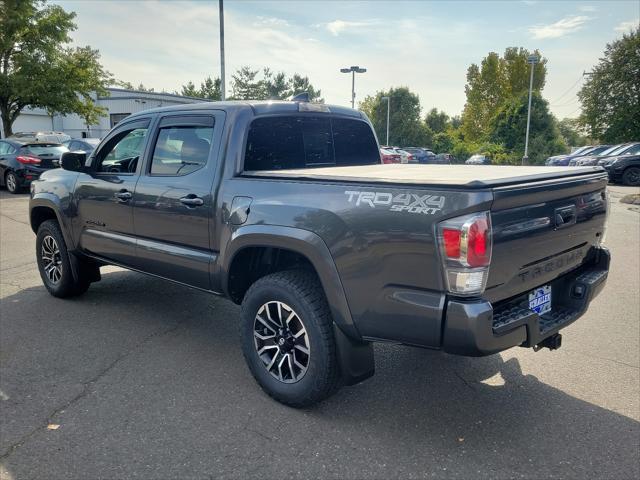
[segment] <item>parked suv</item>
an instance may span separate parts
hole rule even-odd
[[[64,146],[57,143],[31,141],[12,137],[0,141],[0,185],[4,185],[10,193],[15,194],[20,192],[24,187],[28,187],[32,181],[38,178],[44,172],[50,169],[59,167],[61,155],[69,150]]]
[[[240,342],[249,370],[264,391],[280,402],[297,407],[310,405],[332,395],[340,386],[358,383],[374,374],[373,342],[404,344],[470,356],[489,355],[516,346],[557,349],[562,345],[559,331],[579,318],[606,283],[610,255],[602,244],[607,208],[606,193],[607,175],[602,169],[492,166],[474,170],[462,165],[425,166],[405,164],[381,165],[378,145],[369,120],[359,111],[332,105],[274,101],[270,102],[219,102],[166,107],[137,113],[118,123],[89,157],[83,152],[63,153],[62,168],[49,171],[32,183],[28,217],[36,238],[36,261],[45,288],[57,298],[80,295],[99,279],[102,265],[117,265],[226,297],[241,306],[239,321]]]

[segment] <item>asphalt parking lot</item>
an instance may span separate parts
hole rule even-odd
[[[294,410],[273,402],[256,386],[241,357],[236,328],[238,307],[222,299],[139,274],[113,268],[103,269],[103,280],[78,299],[60,300],[49,296],[41,284],[35,262],[34,237],[27,222],[28,195],[12,196],[0,190],[0,479],[47,478],[434,478],[640,478],[640,208],[619,203],[620,196],[640,190],[611,186],[612,208],[606,241],[614,256],[607,286],[585,317],[563,331],[563,347],[556,352],[518,349],[486,358],[463,358],[415,348],[384,345],[376,347],[376,376],[360,385],[343,389],[335,396],[313,409]]]

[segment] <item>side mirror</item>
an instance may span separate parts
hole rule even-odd
[[[66,152],[62,154],[61,159],[61,164],[62,168],[66,170],[79,172],[84,170],[86,159],[86,153],[79,151],[72,152]]]

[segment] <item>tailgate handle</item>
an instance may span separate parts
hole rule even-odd
[[[572,225],[576,223],[576,206],[568,206],[555,209],[555,223],[556,229],[560,229]]]

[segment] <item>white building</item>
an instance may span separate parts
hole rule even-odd
[[[88,137],[103,137],[114,125],[131,114],[157,107],[203,102],[203,99],[166,93],[144,92],[115,88],[108,88],[110,96],[94,98],[96,104],[106,108],[107,112],[105,116],[101,118],[98,124],[87,127],[83,119],[77,115],[49,115],[45,109],[24,109],[14,123],[12,128],[13,132],[56,131],[67,133],[73,138]],[[2,135],[2,128],[0,128],[0,135]]]

